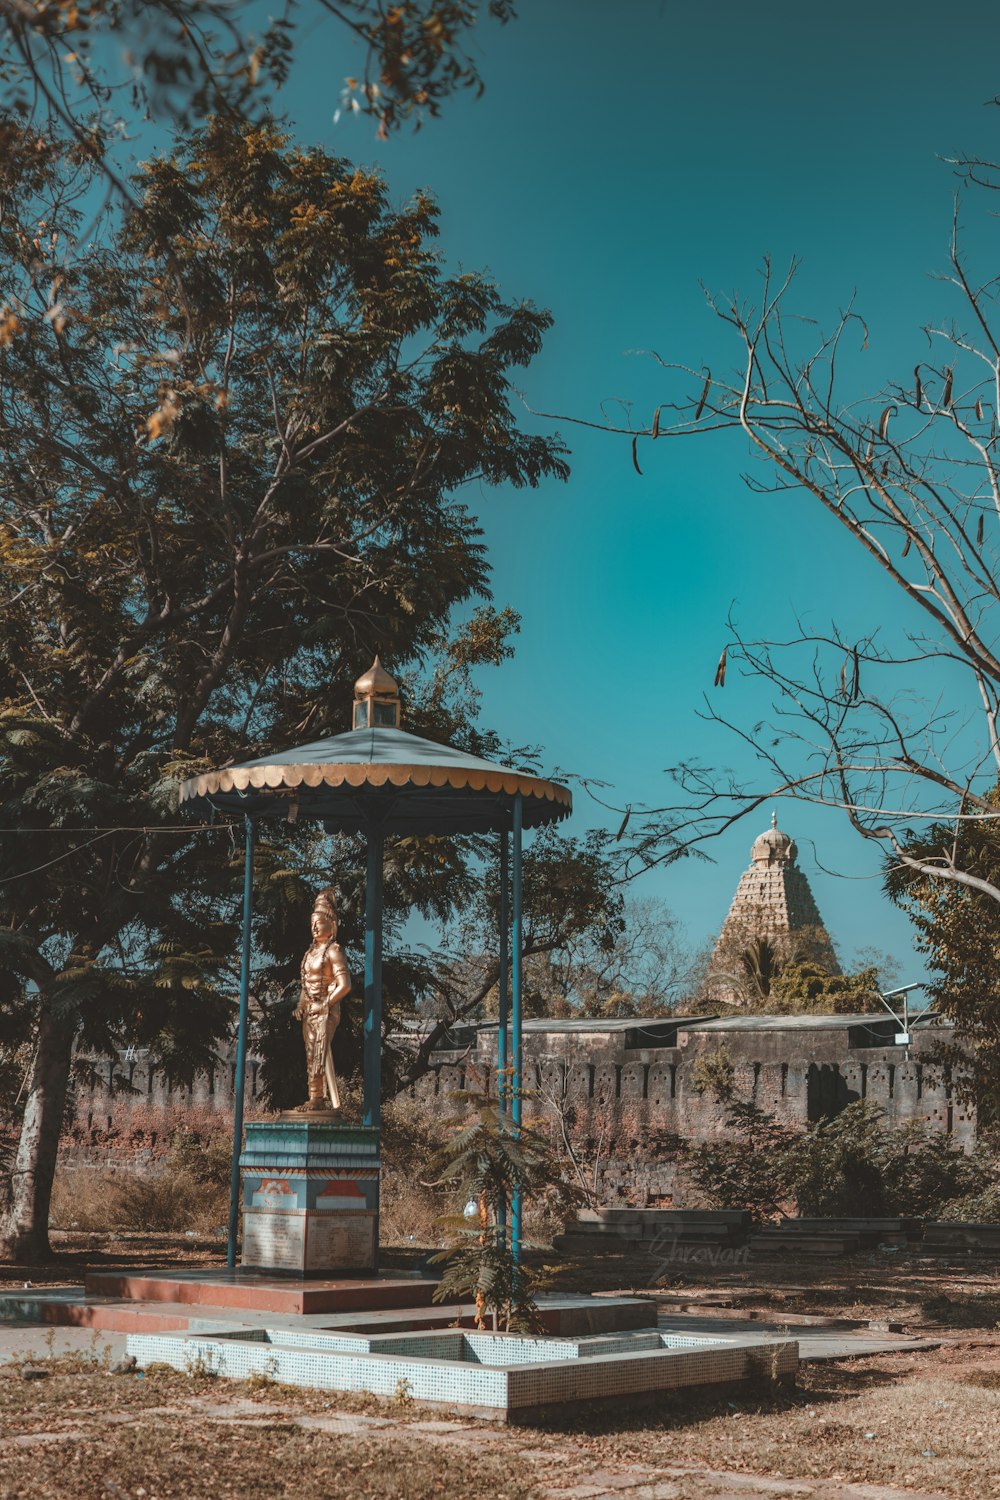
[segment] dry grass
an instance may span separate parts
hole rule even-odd
[[[754,1397],[736,1394],[727,1399],[675,1397],[639,1426],[623,1414],[561,1422],[558,1429],[603,1468],[641,1463],[668,1468],[677,1461],[779,1479],[841,1481],[928,1490],[973,1500],[1000,1495],[995,1454],[1000,1443],[1000,1393],[988,1381],[995,1373],[1000,1386],[1000,1348],[991,1350],[998,1365],[968,1367],[937,1354],[893,1355],[834,1365],[804,1365],[798,1390]]]
[[[58,1172],[54,1185],[50,1217],[51,1227],[61,1230],[98,1233],[119,1230],[138,1232],[151,1231],[209,1234],[228,1221],[228,1192],[214,1183],[200,1180],[184,1169],[162,1171],[155,1174],[121,1171],[95,1167],[78,1167]]]
[[[514,1485],[503,1455],[410,1441],[402,1429],[388,1443],[382,1425],[359,1418],[353,1432],[349,1417],[329,1425],[330,1403],[273,1387],[252,1391],[155,1369],[142,1378],[112,1376],[102,1371],[56,1374],[48,1380],[24,1384],[13,1370],[0,1373],[0,1415],[5,1437],[0,1496],[52,1500],[244,1500],[248,1494],[265,1494],[278,1500],[328,1500],[331,1495],[377,1496],[379,1500],[460,1500],[495,1500],[532,1493],[521,1479]],[[338,1413],[349,1414],[352,1403],[338,1403]]]
[[[671,1476],[679,1495],[731,1494],[738,1486],[719,1481],[727,1473],[781,1482],[794,1494],[799,1482],[817,1497],[841,1482],[878,1484],[975,1500],[991,1500],[1000,1493],[995,1457],[1000,1436],[1000,1341],[949,1349],[804,1368],[798,1390],[666,1398],[654,1412],[607,1411],[524,1431],[442,1421],[415,1405],[297,1390],[260,1381],[243,1385],[152,1367],[144,1378],[111,1376],[97,1363],[54,1361],[52,1379],[25,1384],[11,1367],[0,1372],[0,1420],[5,1436],[0,1498],[29,1495],[40,1500],[174,1500],[226,1500],[252,1493],[315,1500],[346,1492],[380,1500],[464,1497],[558,1497],[562,1490],[600,1479],[590,1494],[611,1494],[650,1478]]]

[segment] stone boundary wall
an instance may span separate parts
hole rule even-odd
[[[915,1031],[910,1049],[892,1042],[896,1024],[871,1017],[831,1017],[825,1026],[816,1018],[743,1018],[729,1027],[724,1021],[682,1023],[661,1039],[677,1044],[638,1049],[625,1044],[640,1038],[622,1029],[616,1036],[596,1023],[592,1032],[560,1030],[560,1023],[530,1023],[525,1033],[525,1085],[540,1097],[525,1107],[561,1111],[590,1168],[604,1154],[599,1170],[602,1202],[647,1203],[672,1196],[677,1186],[675,1164],[665,1158],[672,1138],[704,1143],[725,1137],[727,1106],[696,1087],[696,1064],[724,1045],[734,1065],[735,1092],[791,1128],[802,1129],[862,1098],[882,1111],[887,1128],[913,1124],[949,1136],[957,1149],[971,1150],[976,1140],[975,1114],[959,1100],[945,1071],[931,1060],[937,1043],[954,1039],[952,1027]],[[495,1086],[495,1031],[485,1027],[459,1038],[465,1045],[434,1055],[434,1068],[413,1090],[415,1097],[431,1105],[462,1088]]]
[[[65,1164],[152,1167],[169,1152],[174,1134],[185,1129],[204,1137],[224,1136],[231,1131],[235,1093],[235,1047],[223,1051],[214,1069],[196,1076],[192,1087],[176,1082],[145,1054],[98,1060],[85,1078],[79,1078],[72,1084],[72,1102],[60,1143],[60,1160]],[[263,1113],[258,1101],[260,1058],[248,1057],[244,1107],[247,1120]]]
[[[697,1063],[724,1046],[734,1066],[736,1090],[782,1122],[799,1130],[861,1098],[881,1109],[889,1128],[911,1123],[948,1135],[957,1147],[970,1151],[976,1140],[975,1116],[958,1099],[946,1073],[931,1060],[937,1042],[954,1040],[952,1027],[928,1027],[914,1032],[911,1048],[893,1044],[894,1022],[880,1017],[740,1017],[730,1021],[700,1018],[597,1022],[528,1022],[525,1026],[525,1084],[539,1095],[525,1107],[560,1113],[599,1167],[607,1198],[646,1201],[672,1194],[674,1166],[663,1159],[671,1137],[704,1142],[724,1137],[726,1106],[695,1087]],[[223,1135],[233,1115],[235,1063],[230,1053],[190,1088],[175,1084],[147,1056],[121,1057],[113,1072],[131,1088],[111,1090],[112,1063],[98,1063],[89,1083],[76,1084],[74,1112],[63,1137],[63,1160],[150,1163],[166,1153],[178,1129]],[[487,1025],[458,1028],[432,1060],[432,1069],[411,1091],[414,1098],[445,1113],[451,1093],[470,1087],[495,1089],[496,1029]],[[249,1119],[257,1112],[259,1058],[249,1058],[245,1107]]]

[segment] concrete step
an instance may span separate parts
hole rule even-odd
[[[432,1307],[402,1306],[303,1314],[202,1303],[146,1302],[89,1296],[81,1286],[49,1292],[44,1289],[0,1294],[0,1326],[39,1325],[124,1334],[209,1331],[244,1326],[310,1327],[325,1330],[377,1333],[427,1330],[455,1326],[474,1327],[475,1304],[453,1302]],[[628,1297],[544,1294],[538,1298],[539,1317],[544,1330],[563,1337],[653,1326],[656,1320],[656,1301],[641,1297]]]
[[[861,1247],[861,1236],[849,1233],[808,1234],[804,1233],[790,1234],[778,1229],[763,1229],[751,1235],[749,1242],[751,1253],[768,1255],[805,1254],[840,1256],[857,1253]]]
[[[920,1233],[923,1221],[919,1219],[910,1217],[847,1216],[843,1217],[800,1217],[784,1220],[780,1226],[784,1229],[804,1230],[808,1232],[843,1231],[865,1234],[881,1234]]]
[[[128,1302],[193,1304],[225,1308],[229,1310],[294,1314],[327,1313],[430,1305],[438,1279],[393,1275],[308,1280],[224,1270],[210,1271],[150,1271],[142,1272],[97,1272],[86,1275],[84,1288],[89,1296]]]
[[[592,1242],[595,1247],[605,1245],[611,1247],[619,1243],[631,1243],[649,1245],[675,1241],[679,1243],[738,1244],[745,1240],[745,1233],[727,1232],[726,1226],[718,1227],[702,1224],[622,1225],[606,1226],[573,1222],[566,1225],[565,1232]]]
[[[957,1249],[990,1252],[1000,1249],[1000,1224],[979,1224],[968,1222],[942,1222],[924,1224],[922,1248],[929,1251]]]
[[[581,1210],[578,1216],[578,1223],[623,1224],[656,1224],[673,1223],[708,1224],[722,1226],[749,1226],[751,1219],[750,1212],[739,1210],[698,1210],[658,1208],[643,1209],[637,1208],[609,1208]]]

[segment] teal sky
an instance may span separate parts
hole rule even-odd
[[[945,266],[956,180],[941,158],[959,150],[1000,153],[1000,113],[986,104],[1000,89],[997,7],[974,0],[957,10],[919,0],[872,3],[680,6],[671,0],[523,0],[521,19],[506,29],[484,23],[478,45],[486,96],[455,100],[421,131],[378,144],[366,119],[332,120],[350,52],[334,52],[332,27],[315,28],[283,99],[300,137],[382,169],[399,200],[426,185],[442,205],[442,252],[454,267],[489,268],[506,294],[551,308],[557,324],[523,384],[532,407],[599,420],[602,400],[633,399],[641,423],[665,392],[652,361],[630,351],[655,347],[664,358],[722,366],[729,346],[698,285],[755,294],[761,257],[802,258],[795,306],[828,326],[853,291],[871,329],[870,349],[856,363],[860,388],[873,391],[924,354],[921,325],[948,303],[932,274]],[[496,598],[524,616],[516,661],[483,677],[484,718],[514,742],[542,742],[550,764],[613,783],[617,800],[655,803],[669,796],[662,768],[687,757],[738,768],[746,762],[729,736],[699,720],[732,606],[748,636],[792,633],[796,613],[818,630],[835,618],[850,635],[900,614],[899,601],[822,515],[797,496],[755,497],[745,488],[746,444],[734,436],[645,447],[642,479],[633,472],[627,443],[562,424],[572,450],[572,480],[527,494],[484,490],[478,502],[493,561]],[[897,954],[906,980],[919,972],[906,922],[880,895],[877,858],[833,812],[786,802],[778,820],[797,840],[821,910],[845,961],[870,944]],[[697,943],[719,926],[762,819],[757,815],[714,845],[715,864],[687,861],[644,878],[644,892],[666,899]],[[760,690],[732,682],[721,705],[749,727],[768,707]],[[600,823],[600,810],[579,793],[574,827]]]

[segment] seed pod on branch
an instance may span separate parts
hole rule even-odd
[[[725,683],[727,660],[727,654],[728,648],[726,647],[722,652],[717,666],[713,685],[717,687],[724,687]]]
[[[705,407],[711,386],[711,373],[709,369],[698,403],[694,420],[699,420]]]

